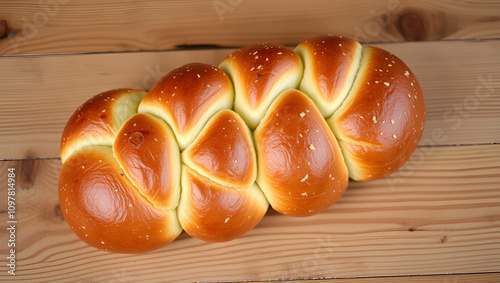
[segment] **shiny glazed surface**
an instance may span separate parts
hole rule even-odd
[[[209,176],[219,182],[228,186],[243,187],[248,187],[255,182],[257,165],[253,143],[250,131],[244,122],[237,113],[229,110],[222,110],[215,115],[207,124],[198,137],[183,153],[183,161],[191,167],[196,169],[205,176]]]
[[[338,144],[325,121],[311,100],[304,94],[297,90],[288,90],[280,95],[271,106],[266,116],[255,132],[256,150],[258,157],[259,176],[258,183],[268,199],[273,208],[281,213],[294,216],[306,216],[316,214],[325,210],[338,200],[347,187],[348,179],[347,171]]]
[[[114,156],[126,174],[143,195],[147,197],[155,206],[164,209],[176,209],[180,193],[180,161],[177,144],[173,134],[168,126],[162,121],[157,119],[150,115],[140,113],[131,117],[122,127],[120,131],[117,135],[113,146]]]

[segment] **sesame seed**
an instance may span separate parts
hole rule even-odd
[[[307,196],[307,192],[305,192],[300,195],[304,196]]]
[[[229,221],[229,217],[227,217],[224,222],[225,223],[227,223]]]
[[[374,123],[378,123],[377,122],[376,116],[373,116],[372,119]]]
[[[308,178],[308,174],[306,174],[301,180],[301,182],[305,182]]]
[[[198,73],[197,76],[199,79],[201,77]]]
[[[311,144],[310,143],[309,148],[314,151],[315,149],[315,148],[313,144]]]
[[[409,77],[409,73],[407,69],[404,74],[405,76]]]
[[[397,138],[397,136],[393,134],[393,136],[392,134],[393,138]]]
[[[393,123],[394,125],[394,120],[392,119],[390,119],[392,125]]]
[[[301,116],[299,117],[304,117],[305,115],[304,111],[303,113],[302,111],[299,115]]]
[[[390,83],[388,82],[384,82],[384,85],[389,86],[390,86]]]
[[[383,135],[383,132],[378,133],[381,135]]]
[[[281,52],[277,52],[278,55],[284,54]]]

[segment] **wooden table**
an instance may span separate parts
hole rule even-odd
[[[251,281],[325,279],[316,282],[500,282],[500,2],[440,1],[429,0],[413,2],[389,0],[333,1],[200,0],[182,1],[82,0],[0,1],[0,221],[0,281],[46,282]],[[308,218],[292,218],[270,211],[258,226],[242,238],[226,243],[206,243],[183,234],[168,246],[152,253],[137,255],[110,254],[89,247],[76,237],[65,222],[58,203],[59,141],[63,127],[74,110],[92,95],[117,87],[149,88],[161,76],[178,65],[193,62],[218,63],[235,48],[259,41],[273,41],[292,46],[311,36],[332,33],[356,38],[365,44],[379,46],[396,54],[412,68],[422,85],[427,105],[427,124],[419,148],[407,165],[389,178],[370,182],[352,182],[340,201],[324,213]],[[9,168],[16,168],[16,277],[7,274],[8,238],[7,174]]]

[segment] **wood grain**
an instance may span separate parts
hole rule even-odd
[[[451,39],[499,38],[500,5],[499,1],[467,1],[463,0],[443,1],[424,0],[418,1],[392,0],[332,1],[328,0],[312,1],[299,0],[283,2],[278,0],[269,1],[217,0],[162,1],[158,0],[137,1],[129,0],[86,1],[50,0],[6,0],[0,4],[0,20],[6,20],[0,29],[0,54],[40,54],[151,50],[161,50],[190,47],[242,46],[259,41],[274,41],[286,44],[295,44],[313,35],[332,33],[353,37],[364,42],[373,42]]]
[[[165,282],[291,279],[338,278],[432,274],[497,272],[500,263],[500,145],[490,145],[433,147],[432,154],[416,153],[424,157],[421,162],[409,164],[400,170],[402,174],[386,179],[369,182],[351,182],[346,193],[338,203],[324,213],[309,218],[291,218],[270,211],[258,226],[242,238],[226,243],[205,243],[182,234],[180,238],[159,251],[140,255],[125,255],[102,252],[85,245],[70,231],[58,207],[57,183],[60,160],[0,161],[0,172],[6,172],[9,167],[16,167],[18,225],[17,238],[18,276],[7,276],[5,265],[0,265],[0,280],[42,282],[68,281],[77,282]],[[3,240],[0,244],[0,257],[5,258],[7,248]],[[0,212],[6,210],[5,198],[1,198]],[[0,174],[0,184],[6,184],[6,174]],[[6,230],[0,229],[0,238],[5,240]],[[0,195],[6,195],[6,186],[1,186]],[[1,221],[5,224],[5,214],[1,213]],[[419,147],[420,152],[428,149]]]
[[[24,57],[0,57],[0,132],[0,159],[45,158],[59,158],[59,146],[61,133],[68,118],[81,104],[92,96],[106,90],[121,87],[131,87],[147,89],[164,74],[179,65],[192,62],[201,62],[217,64],[233,50],[229,49],[211,50],[152,52],[113,54],[71,55]],[[427,118],[422,145],[471,144],[500,142],[500,58],[497,53],[500,48],[500,39],[487,41],[467,42],[459,41],[379,44],[375,45],[397,54],[406,62],[416,74],[422,86],[426,101]]]

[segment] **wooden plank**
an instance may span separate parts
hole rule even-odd
[[[0,280],[42,282],[69,281],[99,282],[108,281],[120,282],[127,280],[135,282],[166,281],[178,282],[207,281],[336,278],[461,273],[500,272],[500,145],[488,145],[436,147],[421,163],[401,168],[403,181],[391,182],[387,179],[369,182],[351,182],[347,191],[340,201],[324,213],[306,218],[292,218],[270,211],[257,227],[242,238],[226,243],[206,243],[182,234],[180,238],[162,249],[148,254],[128,255],[106,253],[85,245],[70,231],[58,207],[57,183],[60,160],[0,161],[0,184],[6,184],[6,168],[15,167],[17,174],[17,276],[7,276],[7,265],[0,265]],[[7,251],[6,242],[1,242],[0,257],[5,258]],[[6,211],[6,197],[0,199],[0,211]],[[0,238],[5,239],[7,231],[0,228]],[[6,195],[6,186],[1,186],[0,195]],[[1,213],[1,221],[5,224],[5,214]]]
[[[384,0],[340,1],[321,0],[317,1],[289,1],[285,4],[280,0],[268,1],[217,0],[163,1],[159,0],[137,1],[130,0],[84,1],[54,0],[23,0],[19,1],[2,1],[0,8],[0,20],[4,20],[0,27],[0,54],[40,54],[151,50],[165,50],[188,46],[242,46],[259,41],[275,41],[286,44],[296,44],[313,35],[332,33],[353,37],[364,42],[377,42],[415,40],[490,38],[500,38],[499,22],[500,6],[499,1],[467,1],[463,0],[445,1],[422,0],[417,1]]]
[[[360,278],[338,279],[312,280],[300,280],[296,283],[332,283],[369,282],[378,283],[376,282],[393,283],[397,283],[401,282],[410,283],[418,283],[422,282],[429,283],[452,283],[464,282],[485,283],[500,282],[500,273],[485,273],[481,274],[461,274],[439,275],[411,276],[406,276],[402,277],[398,276],[390,277],[380,277]],[[280,282],[287,282],[285,281],[277,281]]]
[[[74,55],[0,58],[0,132],[0,159],[25,158],[29,157],[54,158],[59,156],[59,146],[61,133],[68,118],[81,104],[95,94],[114,88],[123,87],[131,87],[147,89],[164,74],[176,66],[191,62],[203,62],[217,64],[230,53],[231,49],[212,50],[151,52],[112,54]],[[491,143],[500,141],[500,75],[498,50],[500,49],[500,40],[473,42],[434,42],[383,44],[376,45],[397,54],[414,70],[423,88],[427,107],[427,124],[421,144],[427,145]]]

